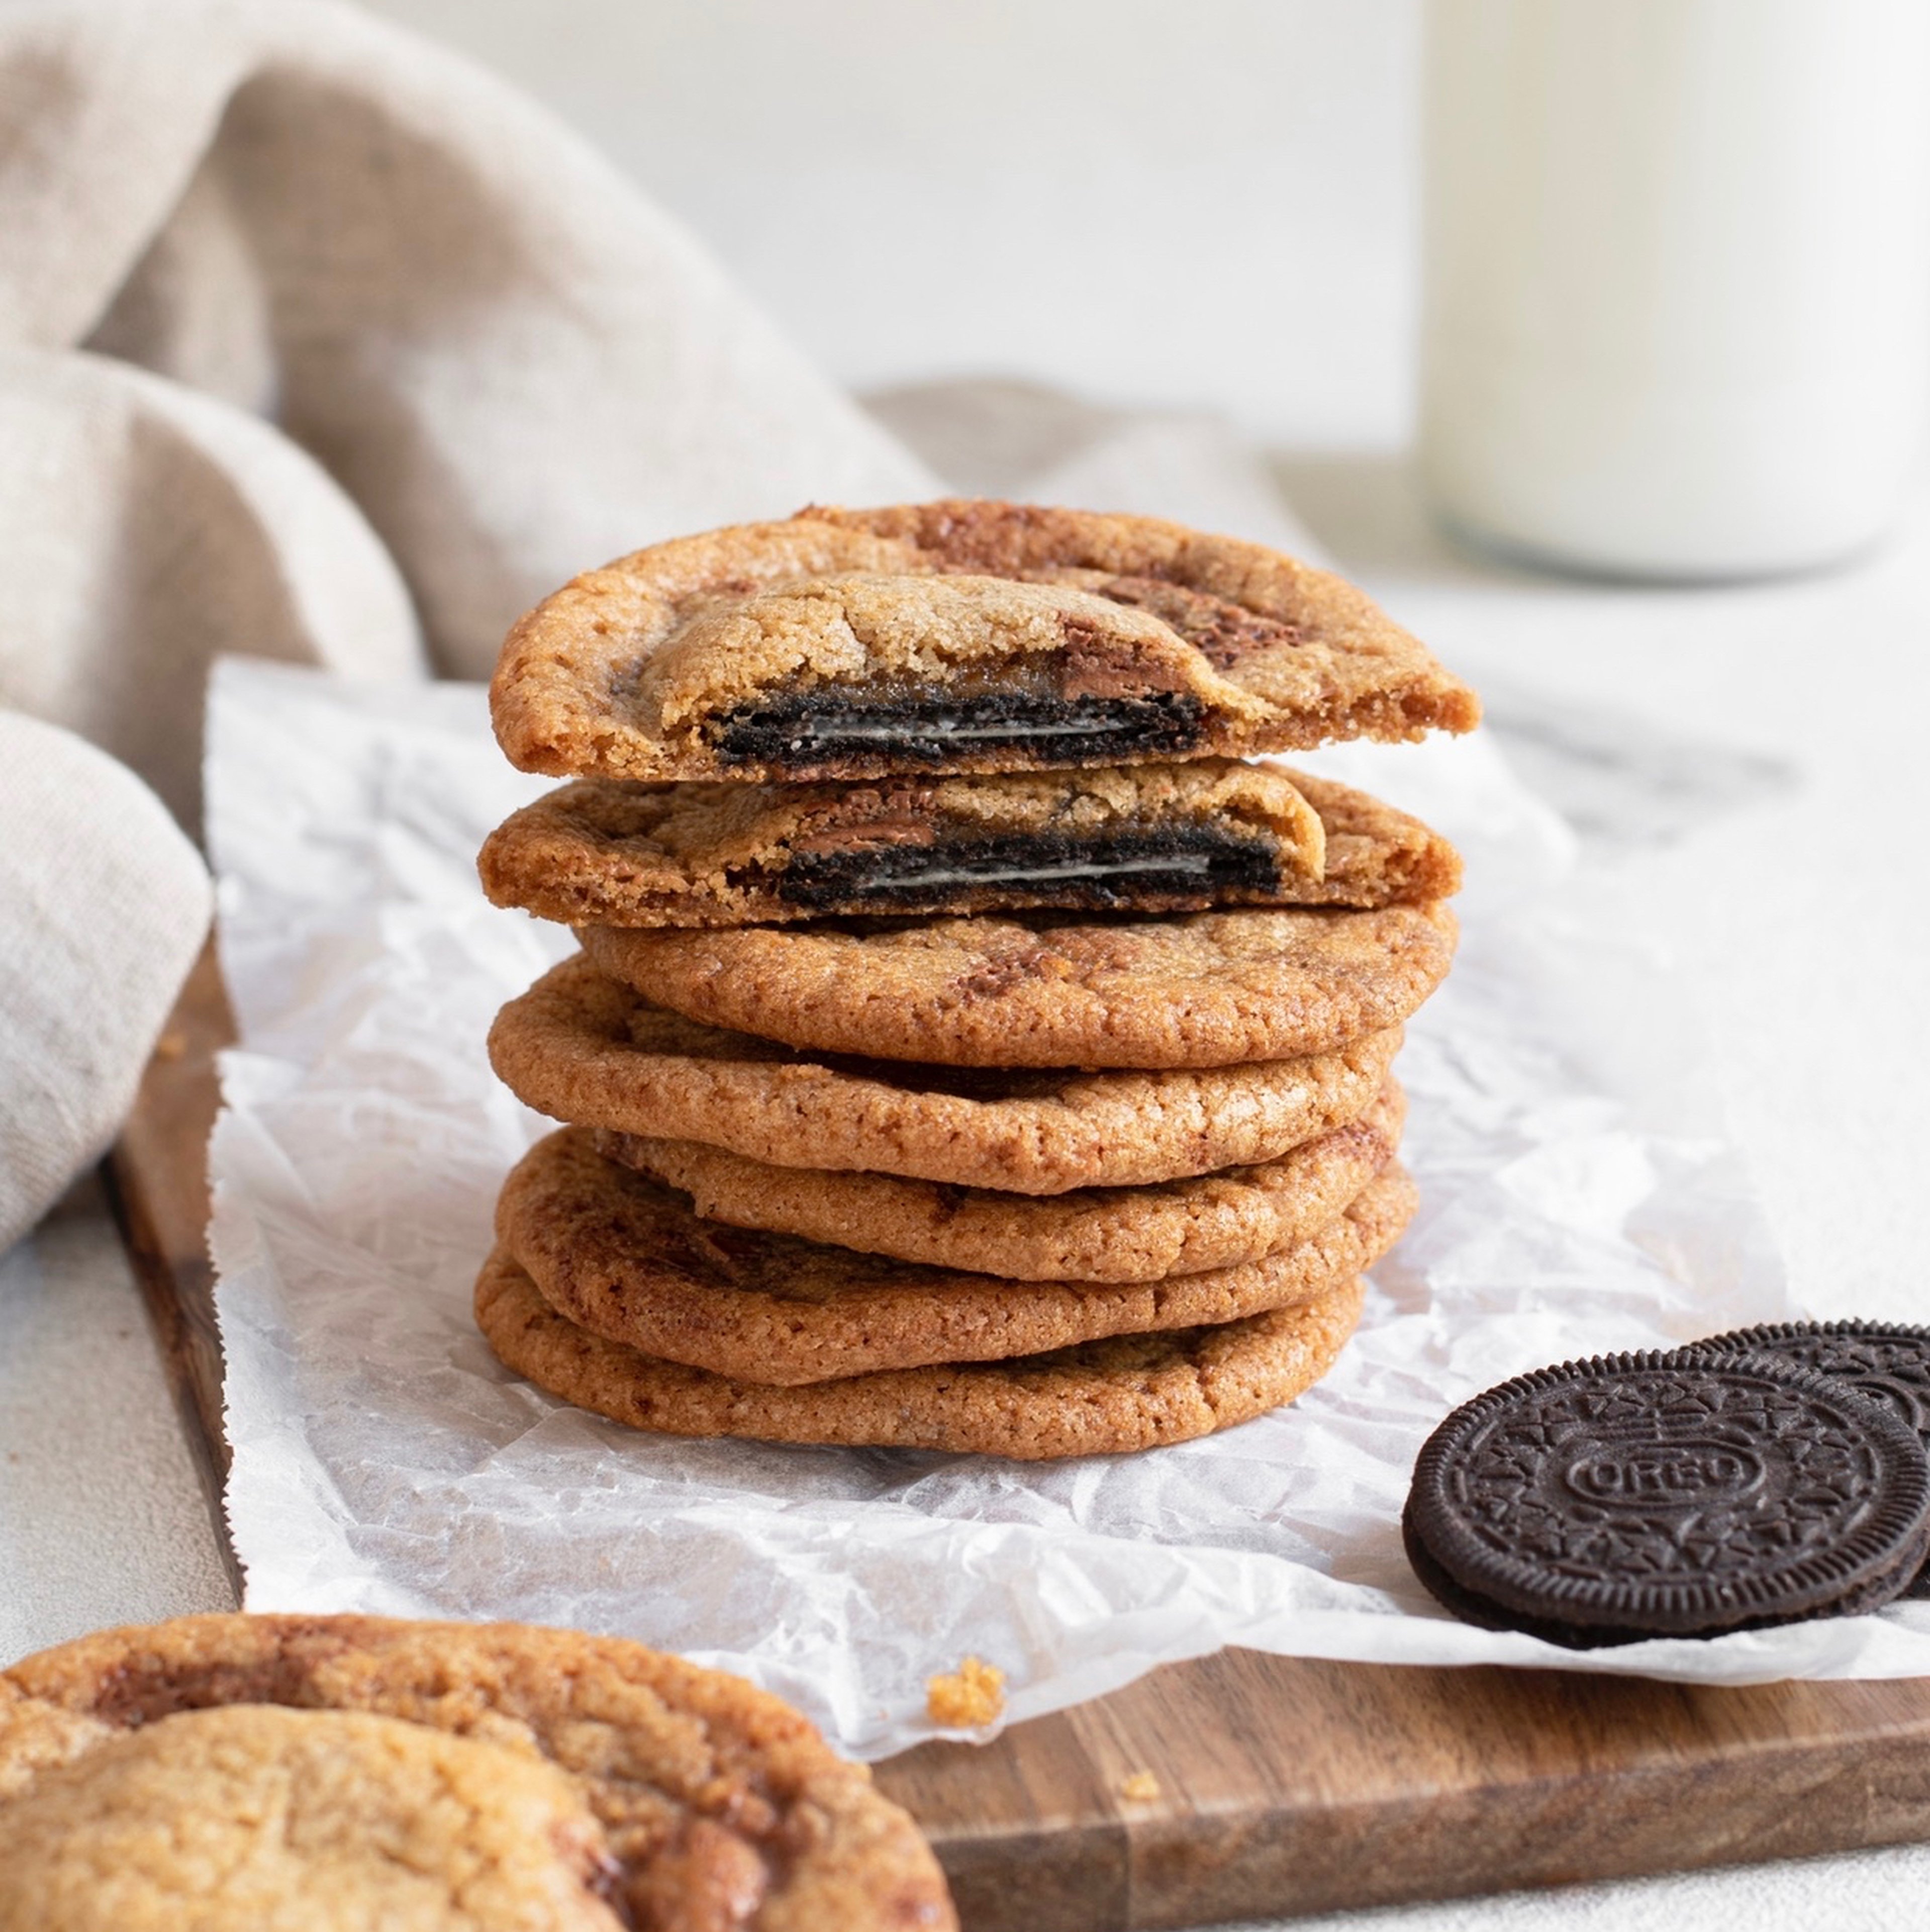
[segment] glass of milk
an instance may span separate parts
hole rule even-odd
[[[1488,547],[1565,568],[1653,579],[1715,579],[1815,567],[1857,552],[1892,524],[1917,478],[1930,421],[1930,0],[1428,0],[1425,90],[1425,259],[1419,438],[1422,481],[1448,524]]]

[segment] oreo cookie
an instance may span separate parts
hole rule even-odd
[[[1812,1372],[1842,1379],[1862,1394],[1886,1407],[1911,1426],[1930,1452],[1930,1328],[1853,1321],[1765,1325],[1711,1336],[1674,1352],[1680,1360],[1704,1360],[1748,1356],[1772,1358]],[[1930,1595],[1930,1570],[1920,1570],[1905,1594],[1914,1597]]]
[[[1760,1355],[1704,1360],[1651,1352],[1570,1363],[1527,1374],[1481,1394],[1448,1417],[1421,1450],[1402,1526],[1410,1561],[1429,1591],[1457,1616],[1488,1627],[1519,1629],[1571,1648],[1593,1648],[1660,1636],[1707,1636],[1875,1608],[1903,1592],[1930,1550],[1930,1463],[1915,1428],[1846,1384]]]

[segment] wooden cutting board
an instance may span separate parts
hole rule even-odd
[[[1121,1932],[1563,1882],[1930,1839],[1930,1680],[1713,1689],[1563,1673],[1340,1666],[1234,1651],[1156,1672],[1118,1694],[1010,1730],[990,1746],[930,1743],[880,1766],[879,1784],[919,1817],[946,1867],[966,1926],[976,1932]],[[205,1142],[216,1107],[212,1058],[230,1034],[212,956],[199,968],[162,1040],[108,1175],[217,1526],[226,1452],[221,1432],[221,1366],[206,1254]],[[1124,1796],[1140,1774],[1150,1774],[1158,1796]]]

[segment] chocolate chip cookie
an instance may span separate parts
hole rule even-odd
[[[1119,1336],[1017,1359],[888,1371],[787,1388],[748,1382],[670,1363],[592,1334],[551,1308],[528,1276],[499,1250],[486,1265],[476,1286],[476,1318],[491,1347],[505,1366],[560,1399],[640,1430],[695,1436],[731,1436],[802,1444],[894,1446],[1038,1460],[1132,1450],[1189,1439],[1245,1421],[1292,1400],[1326,1372],[1358,1321],[1365,1284],[1348,1281],[1317,1300],[1215,1326]]]
[[[491,1029],[488,1051],[497,1073],[526,1103],[553,1118],[623,1132],[708,1143],[763,1162],[790,1167],[866,1170],[958,1186],[1047,1196],[1082,1187],[1150,1184],[1269,1160],[1363,1113],[1381,1088],[1401,1037],[1398,1028],[1372,1034],[1330,1054],[1203,1070],[1080,1072],[1059,1069],[949,1068],[864,1058],[811,1056],[771,1041],[711,1027],[656,1005],[577,958],[560,964],[504,1008]]]
[[[510,1173],[499,1199],[496,1224],[502,1254],[527,1274],[549,1304],[581,1328],[655,1355],[745,1382],[790,1386],[897,1369],[1035,1354],[1113,1335],[1222,1322],[1318,1298],[1375,1262],[1398,1238],[1415,1208],[1413,1183],[1397,1166],[1373,1178],[1328,1221],[1299,1240],[1238,1265],[1146,1282],[1017,1281],[913,1264],[826,1244],[707,1222],[691,1212],[688,1197],[603,1158],[583,1130],[565,1130],[538,1144]]]
[[[975,1271],[1018,1281],[1149,1282],[1248,1264],[1308,1238],[1338,1216],[1394,1157],[1404,1114],[1404,1097],[1392,1082],[1359,1119],[1333,1128],[1272,1162],[1152,1186],[1079,1190],[1046,1198],[952,1186],[877,1174],[778,1167],[697,1143],[603,1133],[596,1143],[602,1153],[687,1196],[703,1218],[941,1268]]]
[[[607,1838],[580,1787],[541,1757],[386,1717],[245,1704],[176,1712],[104,1740],[73,1762],[41,1771],[28,1794],[0,1807],[0,1927],[45,1932],[256,1932],[258,1928],[383,1926],[475,1928],[475,1932],[621,1932]]]
[[[1406,1020],[1446,976],[1457,930],[1446,907],[1431,904],[1373,910],[1263,909],[1104,921],[1049,914],[709,930],[587,928],[579,936],[597,968],[691,1018],[812,1050],[955,1065],[1197,1069],[1332,1052]]]

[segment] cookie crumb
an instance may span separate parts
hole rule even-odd
[[[1119,1795],[1122,1798],[1136,1802],[1150,1802],[1156,1801],[1162,1796],[1161,1789],[1155,1776],[1149,1772],[1142,1771],[1129,1774],[1119,1786]]]
[[[934,1724],[948,1728],[976,1729],[992,1723],[1002,1713],[1005,1706],[1003,1672],[975,1657],[966,1656],[955,1673],[936,1675],[928,1681],[927,1712]]]

